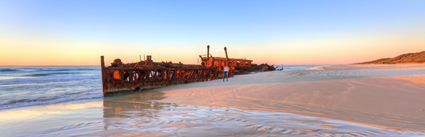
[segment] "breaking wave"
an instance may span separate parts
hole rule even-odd
[[[101,84],[99,72],[100,68],[92,66],[74,66],[72,67],[12,67],[8,68],[4,67],[0,67],[0,109],[5,109],[21,107],[56,103],[74,101],[97,99],[102,97],[101,88]]]
[[[7,72],[20,71],[18,69],[4,68],[0,68],[0,72]]]
[[[46,76],[61,75],[73,74],[77,74],[78,73],[71,72],[57,72],[53,73],[37,73],[24,75],[24,76],[33,77],[41,77]]]
[[[37,105],[52,104],[66,102],[75,101],[88,100],[99,99],[102,97],[98,95],[91,93],[83,93],[79,92],[81,93],[65,93],[57,95],[51,96],[43,96],[34,98],[28,97],[30,98],[25,98],[8,100],[1,102],[0,103],[0,110],[3,109],[31,106]],[[91,91],[86,91],[89,92]]]

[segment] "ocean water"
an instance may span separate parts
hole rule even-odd
[[[99,99],[102,97],[101,88],[100,71],[100,67],[94,66],[82,66],[48,67],[35,67],[32,66],[28,67],[0,67],[0,109],[5,109],[37,105],[58,103],[63,102]]]

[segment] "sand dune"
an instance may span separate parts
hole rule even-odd
[[[412,53],[408,53],[400,55],[396,57],[390,58],[383,58],[371,61],[360,63],[361,64],[396,64],[413,63],[425,63],[425,51],[420,51],[422,52]]]

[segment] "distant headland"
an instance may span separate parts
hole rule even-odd
[[[425,63],[425,51],[420,51],[422,52],[413,53],[409,53],[403,54],[393,58],[385,58],[379,59],[372,61],[365,62],[359,63],[357,64],[395,64],[412,63]]]

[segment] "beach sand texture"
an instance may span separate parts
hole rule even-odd
[[[235,83],[227,83],[222,86],[204,86],[188,88],[188,87],[176,89],[163,89],[166,98],[160,101],[167,102],[173,102],[178,104],[207,105],[254,110],[288,112],[329,118],[362,123],[384,128],[401,129],[425,131],[425,84],[419,84],[423,82],[424,76],[403,76],[350,78],[325,80],[319,80],[295,82],[281,82],[278,80],[272,82],[262,83],[249,82],[243,83],[238,83],[240,78],[242,80],[250,79],[260,81],[269,77],[284,78],[293,75],[299,75],[296,79],[301,79],[302,75],[308,75],[310,74],[292,74],[277,72],[267,72],[250,75],[242,76],[232,79]],[[317,72],[301,72],[304,73],[319,73]]]
[[[261,136],[280,136],[284,135],[303,136],[425,136],[425,85],[423,81],[425,77],[425,65],[355,65],[349,66],[318,67],[309,70],[291,71],[285,72],[279,71],[259,73],[237,76],[224,83],[220,80],[171,86],[137,93],[106,98],[98,101],[37,106],[0,111],[0,131],[5,135],[12,135],[25,136],[32,135],[53,136],[57,135],[94,136],[112,135],[117,136]]]

